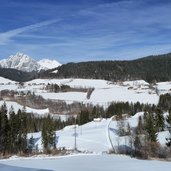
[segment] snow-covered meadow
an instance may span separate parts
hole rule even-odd
[[[95,105],[100,105],[105,107],[110,103],[114,101],[135,102],[139,101],[141,103],[157,104],[159,98],[157,94],[153,91],[149,89],[149,84],[146,82],[142,80],[134,81],[129,81],[121,83],[115,83],[103,80],[80,79],[62,79],[42,80],[38,79],[27,83],[27,85],[32,85],[36,86],[38,84],[40,85],[40,89],[42,88],[43,90],[43,85],[52,84],[50,83],[61,85],[63,84],[68,85],[73,88],[94,88],[94,90],[89,100],[86,97],[87,93],[75,92],[51,93],[48,93],[44,91],[37,91],[36,94],[39,95],[43,96],[45,99],[62,100],[66,101],[68,103],[74,102],[75,101],[85,103],[91,103]]]
[[[86,79],[37,79],[27,82],[22,86],[16,82],[0,77],[0,90],[5,90],[5,89],[18,91],[18,92],[22,91],[26,92],[30,91],[35,93],[37,95],[41,95],[44,99],[60,100],[64,101],[69,104],[74,102],[89,103],[96,105],[100,105],[106,107],[112,102],[116,102],[121,101],[126,102],[126,101],[135,103],[135,102],[139,101],[140,103],[157,104],[159,99],[159,94],[170,92],[171,88],[171,82],[164,82],[158,83],[152,87],[146,82],[142,80],[131,81],[119,82],[112,82],[104,80]],[[87,99],[87,92],[61,92],[57,93],[49,92],[45,90],[45,86],[49,84],[67,85],[73,88],[95,88],[91,95],[89,99]]]

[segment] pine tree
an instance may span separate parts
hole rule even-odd
[[[78,119],[79,119],[79,124],[81,125],[86,123],[89,122],[89,112],[86,110],[87,111],[83,110],[85,111],[81,111]]]
[[[54,123],[53,124],[52,120],[49,115],[48,116],[45,121],[43,125],[42,132],[42,142],[44,149],[45,152],[47,152],[52,148],[56,148],[56,134],[54,130],[55,130]]]
[[[146,126],[147,140],[151,142],[157,142],[157,133],[154,121],[154,117],[152,113],[149,113],[146,118],[145,124]]]
[[[22,112],[20,109],[17,114],[18,116],[19,128],[18,137],[18,141],[17,139],[18,143],[18,148],[21,155],[21,152],[25,152],[27,148],[27,128],[26,115],[23,109]]]
[[[165,130],[164,129],[164,117],[161,109],[159,108],[157,108],[155,112],[156,114],[156,127],[158,132]]]
[[[3,154],[4,156],[5,154],[8,150],[10,145],[9,136],[9,124],[7,114],[7,108],[5,102],[1,107],[1,115],[0,113],[1,117],[1,129],[0,140],[1,148],[0,150]]]
[[[10,152],[13,153],[17,153],[17,149],[16,147],[18,139],[17,138],[19,130],[18,124],[18,120],[16,114],[15,115],[14,111],[11,111],[9,115],[10,116],[9,120],[10,126]]]

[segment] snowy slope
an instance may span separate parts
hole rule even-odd
[[[117,151],[118,150],[118,146],[130,146],[129,139],[127,136],[119,137],[117,133],[118,129],[118,125],[117,121],[111,119],[97,119],[81,126],[76,125],[76,132],[77,138],[76,142],[78,150],[92,152],[97,154],[98,153],[109,152],[107,151],[113,150]],[[74,149],[75,145],[75,125],[70,125],[72,126],[68,126],[61,130],[57,131],[56,132],[57,140],[56,138],[57,147],[60,148]],[[125,126],[129,123],[131,127],[136,127],[138,123],[138,120],[139,116],[143,116],[143,112],[141,112],[125,120]],[[40,152],[43,148],[42,145],[41,132],[37,133],[29,134],[28,137],[29,139],[33,134],[33,136],[36,140],[35,145],[39,148]],[[165,131],[158,133],[158,141],[161,145],[165,146],[166,142],[166,138],[170,132],[166,131]]]
[[[7,59],[0,60],[0,66],[3,68],[12,68],[28,72],[44,70],[55,68],[61,65],[60,63],[54,60],[44,59],[43,59],[39,61],[38,62],[34,60],[29,56],[22,53],[17,53],[14,55],[12,55]]]
[[[85,151],[89,151],[98,153],[99,152],[108,151],[110,146],[110,145],[108,142],[108,138],[106,134],[108,122],[108,120],[103,120],[100,122],[91,122],[86,124],[82,126],[77,126],[77,148],[80,150]],[[64,147],[68,149],[74,149],[74,130],[75,126],[71,125],[73,126],[68,126],[63,129],[64,130],[56,131],[57,139],[57,147]],[[35,145],[37,145],[40,151],[43,147],[42,148],[41,137],[41,133],[35,133],[33,134],[29,134],[28,138],[29,137],[33,135],[33,137],[37,140]]]

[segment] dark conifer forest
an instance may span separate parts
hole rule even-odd
[[[65,64],[57,68],[58,72],[53,74],[53,71],[57,69],[55,69],[46,71],[38,74],[38,77],[45,78],[80,78],[99,79],[103,79],[113,81],[135,80],[140,79],[144,80],[148,82],[158,82],[171,80],[171,53],[162,55],[155,56],[151,56],[135,60],[125,61],[92,61],[88,62],[72,63]]]

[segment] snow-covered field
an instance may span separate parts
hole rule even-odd
[[[27,168],[22,166],[18,167],[16,166],[12,166],[1,164],[0,165],[0,170],[5,171],[47,171],[49,170],[39,169]]]
[[[112,102],[122,101],[135,102],[139,101],[141,103],[157,104],[159,99],[159,94],[167,93],[171,91],[171,82],[163,82],[153,85],[153,89],[151,89],[148,83],[142,80],[131,81],[119,82],[112,82],[103,80],[89,79],[36,79],[25,83],[24,86],[21,86],[16,82],[0,77],[0,90],[8,89],[18,91],[23,91],[27,92],[29,90],[33,92],[37,95],[41,95],[46,99],[58,100],[62,100],[68,103],[76,102],[87,103],[91,103],[95,105],[99,104],[106,107]],[[49,93],[45,90],[45,86],[49,84],[68,85],[73,88],[95,88],[91,95],[89,100],[86,92],[67,92],[53,93]]]
[[[149,171],[147,170],[154,171],[170,171],[171,166],[171,162],[157,161],[151,161],[134,159],[126,156],[118,155],[95,155],[91,154],[93,155],[73,155],[61,157],[46,158],[28,159],[11,159],[2,161],[1,159],[0,163],[9,165],[12,166],[31,168],[50,170],[57,171],[115,171],[113,170],[120,171]],[[12,167],[11,170],[6,169],[4,170],[3,168],[3,171],[14,171]],[[23,170],[23,171],[27,170],[23,168]],[[1,168],[1,164],[0,165],[0,170]],[[19,171],[18,170],[16,169],[15,171]]]
[[[115,83],[103,80],[79,79],[37,79],[26,83],[26,87],[27,87],[31,90],[35,90],[35,94],[43,96],[45,99],[62,100],[68,102],[66,103],[71,103],[75,101],[85,103],[91,103],[95,105],[99,104],[105,107],[110,103],[114,101],[135,102],[139,101],[141,103],[157,104],[159,99],[159,97],[153,90],[149,89],[149,84],[146,82],[142,80],[132,81],[128,81],[121,83]],[[43,90],[43,87],[49,83],[50,84],[56,84],[60,85],[64,84],[74,88],[94,88],[94,90],[89,100],[86,97],[86,93],[76,92],[53,93],[47,93],[47,92]]]

